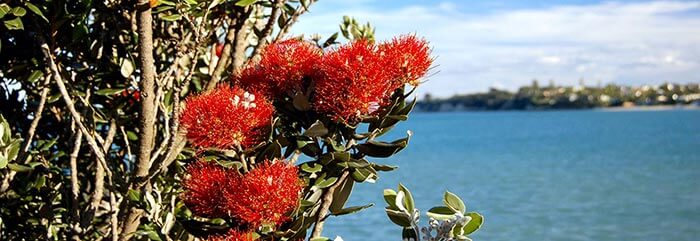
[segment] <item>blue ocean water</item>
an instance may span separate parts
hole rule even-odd
[[[484,226],[471,237],[475,240],[503,241],[507,240],[616,241],[650,240],[681,241],[700,240],[700,111],[684,110],[614,112],[594,110],[588,111],[515,112],[416,113],[394,130],[391,137],[398,137],[410,129],[414,134],[408,148],[395,156],[378,162],[401,166],[397,171],[381,174],[377,183],[356,185],[348,205],[376,204],[376,206],[353,215],[329,218],[324,234],[330,237],[341,236],[345,241],[364,240],[400,240],[401,230],[387,219],[383,209],[382,189],[395,188],[400,181],[411,190],[421,212],[440,204],[443,191],[448,190],[462,196],[469,210],[481,212],[486,218]],[[427,217],[423,216],[422,224],[427,223]]]

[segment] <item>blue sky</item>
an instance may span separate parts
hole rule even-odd
[[[583,1],[579,0],[559,1],[448,1],[406,0],[402,1],[338,0],[321,0],[311,7],[311,13],[301,17],[292,32],[296,34],[308,34],[317,33],[327,36],[336,31],[343,15],[350,15],[362,22],[370,21],[375,27],[378,39],[388,39],[401,33],[415,33],[429,40],[437,57],[436,70],[420,90],[419,94],[429,93],[444,97],[455,94],[485,91],[493,87],[513,90],[537,78],[542,84],[554,80],[557,84],[574,85],[582,79],[589,85],[612,83],[632,85],[655,84],[667,81],[681,83],[700,83],[700,1]]]

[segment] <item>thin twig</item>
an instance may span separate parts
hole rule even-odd
[[[206,90],[214,89],[221,79],[223,72],[228,68],[228,64],[232,62],[236,65],[236,58],[242,58],[240,56],[245,59],[245,52],[235,52],[240,44],[244,42],[246,29],[245,28],[248,17],[252,11],[250,7],[244,7],[241,11],[237,11],[239,15],[230,20],[223,50],[218,62],[211,76],[211,80],[207,83]],[[230,61],[228,60],[233,57],[235,61]]]
[[[292,16],[288,19],[278,33],[273,42],[276,42],[282,39],[288,32],[291,28],[297,21],[300,15],[301,15],[308,11],[309,6],[305,7],[301,5],[299,5],[296,9]],[[307,4],[311,5],[317,0],[312,0]]]
[[[284,0],[274,0],[274,3],[271,8],[271,12],[267,22],[261,32],[262,32],[261,36],[258,36],[258,44],[254,48],[250,60],[255,60],[260,53],[262,49],[264,49],[267,44],[267,39],[271,34],[275,23],[279,17],[280,13],[280,7],[284,4]]]
[[[103,152],[91,134],[83,124],[82,119],[80,115],[75,108],[75,105],[68,92],[55,62],[48,46],[42,38],[41,47],[42,51],[49,65],[53,78],[57,85],[64,101],[79,129],[83,134],[92,150],[99,162],[104,167],[110,183],[110,187],[113,187],[111,182],[112,178],[112,173],[109,169]],[[112,231],[112,235],[116,235],[117,230],[113,228]]]
[[[75,133],[73,149],[70,156],[70,169],[71,191],[71,225],[70,223],[71,231],[71,240],[80,240],[81,229],[80,224],[80,206],[79,208],[80,200],[80,190],[78,178],[77,160],[82,142],[83,137],[83,133],[79,131]]]

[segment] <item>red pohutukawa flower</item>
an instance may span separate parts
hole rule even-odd
[[[272,164],[267,161],[265,161],[248,173],[242,176],[237,188],[229,188],[223,193],[227,202],[226,207],[230,215],[237,218],[254,227],[260,226],[262,224],[269,224],[278,225],[287,220],[286,214],[292,210],[298,205],[303,184],[298,175],[298,168],[284,161],[278,161]]]
[[[196,146],[207,148],[231,148],[238,144],[245,148],[261,142],[269,134],[273,111],[273,106],[266,98],[257,96],[242,89],[225,85],[221,85],[209,92],[190,98],[186,101],[186,106],[181,116],[181,122],[187,131],[186,137]]]
[[[270,44],[264,49],[258,62],[250,65],[245,68],[236,76],[234,76],[234,82],[247,89],[256,90],[262,93],[266,93],[273,97],[278,97],[282,96],[289,91],[303,91],[304,81],[308,81],[310,76],[314,71],[320,60],[322,54],[321,49],[309,42],[297,39],[291,39]]]
[[[338,48],[324,56],[323,60],[319,67],[319,71],[315,81],[314,107],[316,111],[329,115],[331,118],[349,123],[354,123],[363,115],[371,114],[379,108],[396,88],[392,83],[390,74],[382,64],[382,58],[379,53],[377,46],[367,41],[360,40]]]
[[[207,238],[207,241],[253,241],[254,239],[253,233],[248,231],[241,231],[234,228],[232,228],[226,233],[228,234],[222,235],[212,236]]]
[[[225,188],[236,186],[237,178],[235,178],[237,174],[221,166],[214,162],[198,161],[187,166],[188,175],[183,182],[183,186],[185,191],[182,195],[183,200],[189,209],[199,216],[214,218],[219,217],[225,217],[227,213],[224,206],[225,200],[221,194]]]
[[[433,60],[430,56],[431,51],[426,40],[419,38],[414,35],[405,35],[393,39],[379,45],[379,49],[386,64],[386,68],[391,74],[391,78],[395,80],[399,86],[407,83],[416,86],[420,83],[420,79],[425,75],[432,64]]]

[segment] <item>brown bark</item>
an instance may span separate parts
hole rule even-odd
[[[155,85],[155,78],[156,72],[154,64],[153,49],[153,28],[152,24],[153,20],[149,0],[138,0],[137,5],[137,22],[139,41],[139,60],[141,68],[141,73],[139,87],[141,95],[141,99],[139,144],[139,149],[136,161],[136,168],[132,176],[130,188],[135,189],[140,189],[149,173],[151,154],[155,141],[155,130],[154,126],[157,112],[156,104]],[[127,203],[127,217],[123,220],[119,240],[129,240],[138,228],[143,210],[132,206]]]

